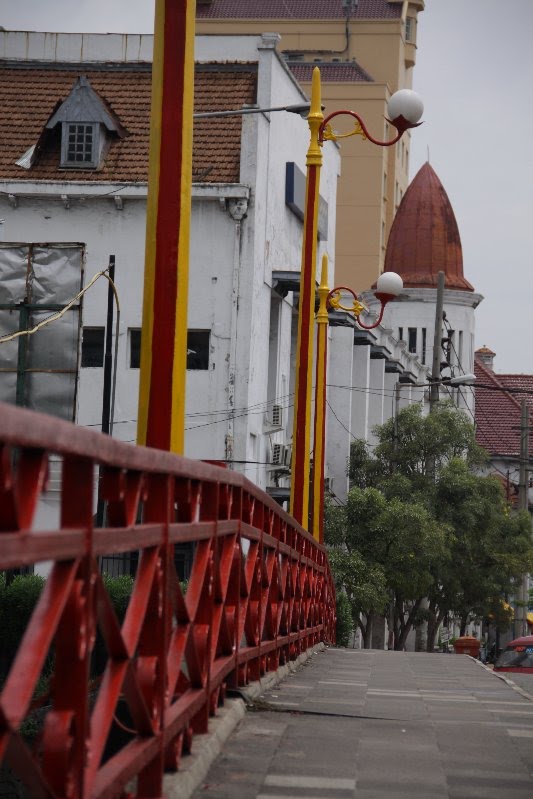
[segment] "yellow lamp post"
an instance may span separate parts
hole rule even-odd
[[[377,281],[375,295],[380,301],[381,307],[378,319],[368,326],[359,318],[366,309],[352,290],[342,286],[329,290],[327,283],[327,257],[323,256],[322,273],[320,286],[318,291],[320,300],[317,315],[317,343],[316,362],[314,438],[312,508],[311,530],[316,538],[323,544],[324,507],[325,422],[327,353],[327,327],[329,320],[328,310],[342,310],[353,314],[359,326],[367,330],[373,329],[381,323],[386,305],[398,295],[404,286],[400,276],[392,272],[381,273]],[[350,305],[343,304],[345,294],[351,295]]]
[[[156,0],[155,15],[147,218],[138,426],[137,443],[183,454],[184,438],[188,277],[192,168],[195,0]]]
[[[391,97],[388,104],[389,121],[396,129],[396,137],[384,143],[371,136],[360,116],[354,111],[337,111],[324,118],[321,108],[320,70],[315,66],[312,79],[311,108],[308,119],[310,131],[310,143],[307,155],[307,170],[300,289],[293,429],[293,445],[291,467],[291,492],[290,509],[293,516],[305,527],[309,527],[311,403],[313,347],[316,257],[320,172],[322,161],[321,148],[325,140],[335,140],[359,134],[378,146],[391,146],[399,140],[405,131],[418,125],[424,107],[417,94],[409,90],[400,90]],[[363,308],[352,290],[341,287],[327,291],[327,268],[323,263],[319,294],[321,301],[318,323],[317,377],[315,402],[314,481],[311,525],[314,537],[321,541],[323,534],[323,479],[325,424],[325,383],[327,348],[327,326],[326,322],[328,305],[352,311],[358,317]],[[354,129],[342,134],[334,132],[330,124],[333,118],[341,115],[348,115],[355,120]],[[401,286],[385,299],[389,291],[392,272],[380,276],[387,284],[378,285],[377,297],[383,296],[380,319],[371,327],[380,323],[385,303],[401,290]],[[354,299],[353,305],[348,308],[342,305],[341,299],[344,292],[350,293]]]

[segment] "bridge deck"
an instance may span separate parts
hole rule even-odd
[[[348,799],[352,797],[408,799],[440,797],[498,799],[505,796],[522,799],[533,797],[533,697],[513,686],[467,656],[330,649],[315,655],[304,667],[267,692],[243,718],[193,797],[199,799]],[[529,691],[533,695],[533,674]]]

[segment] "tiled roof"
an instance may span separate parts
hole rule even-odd
[[[399,206],[390,231],[385,258],[385,270],[395,271],[400,274],[406,287],[437,287],[439,270],[445,272],[447,288],[473,291],[472,285],[464,278],[461,242],[458,227],[451,204],[441,182],[430,164],[426,163],[421,168],[409,186]]]
[[[211,0],[211,2],[197,3],[196,14],[197,19],[237,19],[241,18],[256,19],[344,19],[346,15],[342,0]],[[357,19],[395,19],[401,17],[402,4],[390,2],[386,0],[359,0],[357,10],[351,16]]]
[[[0,67],[0,180],[23,179],[48,181],[52,180],[134,182],[147,181],[148,169],[151,84],[150,67],[118,68],[106,67],[81,70],[77,67],[56,65],[50,67],[23,65]],[[103,166],[97,170],[59,169],[60,143],[58,130],[50,135],[34,166],[27,171],[14,163],[39,139],[46,123],[58,102],[66,98],[79,75],[86,75],[93,89],[103,98],[127,132],[125,139],[113,138]],[[193,180],[197,182],[238,182],[240,170],[240,142],[242,121],[240,117],[196,121],[194,127]],[[256,64],[219,65],[197,66],[195,81],[195,111],[205,111],[236,109],[256,101]]]
[[[476,441],[493,455],[520,456],[521,399],[525,399],[533,414],[533,375],[517,374],[513,375],[495,374],[482,363],[480,359],[476,357],[474,370],[477,378],[475,389],[475,407]],[[533,436],[530,436],[529,454],[533,457]],[[493,386],[489,389],[483,387],[483,385]]]
[[[373,78],[360,66],[355,61],[339,62],[292,62],[288,61],[287,65],[296,79],[302,83],[311,82],[313,69],[316,65],[320,68],[321,80],[324,83],[343,82],[373,82]]]

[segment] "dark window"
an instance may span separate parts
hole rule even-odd
[[[96,123],[64,123],[63,135],[62,158],[61,165],[65,166],[82,168],[93,167],[97,166],[97,142],[98,136]]]
[[[427,332],[426,328],[422,328],[422,354],[421,359],[423,364],[427,363],[426,362],[426,358],[427,336]]]
[[[209,367],[209,351],[210,331],[188,331],[187,338],[187,364],[186,368],[190,370],[207,370]],[[141,336],[141,329],[135,328],[130,328],[129,333],[129,344],[130,348],[129,363],[130,368],[140,368]]]
[[[399,327],[398,330],[398,337],[400,341],[403,341],[403,327]]]
[[[129,364],[130,368],[140,368],[141,333],[141,329],[133,328],[129,329],[130,349],[130,362]]]
[[[409,327],[408,330],[408,351],[411,353],[417,353],[417,329]]]
[[[105,327],[83,327],[82,348],[81,367],[102,367],[104,362],[104,351]]]
[[[209,353],[210,331],[202,330],[189,330],[187,336],[187,370],[207,370],[209,367]]]

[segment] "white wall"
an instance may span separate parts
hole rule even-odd
[[[190,457],[260,462],[235,465],[265,488],[270,479],[266,466],[272,440],[288,440],[290,421],[285,430],[271,435],[265,429],[268,389],[269,331],[273,270],[300,270],[302,223],[285,204],[285,164],[293,160],[303,172],[310,134],[306,120],[283,111],[242,117],[241,184],[193,187],[190,260],[188,328],[211,330],[209,370],[187,371],[186,452]],[[129,328],[141,327],[145,231],[146,183],[120,187],[107,183],[31,183],[29,172],[24,179],[1,186],[0,205],[4,241],[78,241],[86,244],[86,284],[93,274],[107,266],[110,253],[116,256],[116,281],[121,307],[114,436],[128,442],[136,439],[139,370],[129,368]],[[61,34],[0,34],[0,57],[54,61],[150,60],[151,37]],[[301,104],[307,98],[275,51],[277,35],[267,34],[262,37],[207,37],[196,40],[198,60],[259,61],[258,103],[261,108]],[[288,400],[294,351],[291,347],[292,296],[280,300],[279,341],[276,368],[275,392],[286,406],[286,421],[292,413],[292,400]],[[77,417],[78,424],[100,427],[104,369],[80,369]],[[321,192],[329,204],[329,232],[327,242],[321,242],[317,259],[334,242],[336,185],[339,168],[339,149],[333,144],[325,148]],[[108,282],[102,279],[84,296],[83,325],[105,326]],[[18,206],[12,207],[5,194],[16,193]],[[124,200],[121,211],[115,204],[115,194]],[[330,251],[330,270],[333,275],[335,255]],[[68,195],[68,208],[60,197]]]

